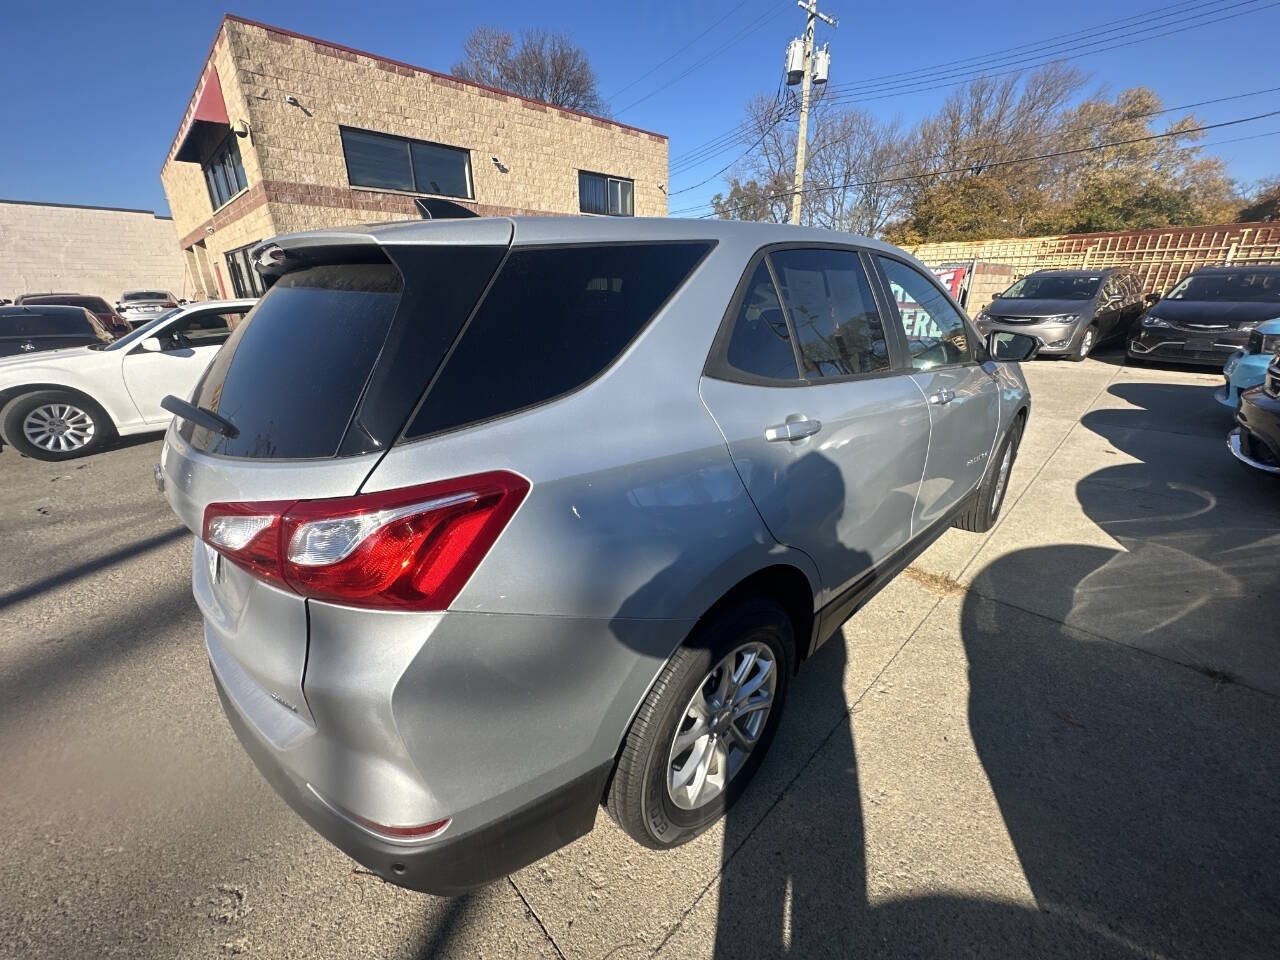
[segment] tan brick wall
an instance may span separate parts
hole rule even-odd
[[[224,20],[210,58],[219,75],[230,121],[248,120],[251,135],[238,141],[250,189],[214,215],[197,164],[166,161],[162,176],[181,241],[187,246],[203,236],[211,256],[258,238],[300,229],[417,217],[405,194],[350,188],[338,128],[343,125],[452,145],[470,150],[476,209],[483,214],[578,213],[577,174],[581,169],[633,179],[635,213],[639,216],[665,216],[668,151],[665,138],[458,82],[460,81],[235,20]],[[265,212],[266,224],[238,225],[250,207]],[[490,157],[497,156],[510,172],[501,173]],[[298,98],[297,107],[284,101],[288,95]],[[224,240],[224,232],[234,233],[236,241]]]
[[[127,211],[0,201],[0,297],[13,298],[26,292],[61,291],[100,295],[113,304],[124,290],[149,287],[169,289],[181,297],[184,271],[173,220],[159,218],[151,211]]]

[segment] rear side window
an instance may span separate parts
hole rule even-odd
[[[729,365],[742,372],[769,379],[794,381],[798,379],[796,360],[789,331],[779,298],[766,264],[762,259],[749,283],[727,347],[726,358]]]
[[[233,439],[181,420],[180,433],[197,449],[222,455],[257,458],[318,458],[335,456],[382,346],[401,297],[401,276],[391,264],[349,264],[312,267],[283,275],[226,342],[197,389],[194,402],[230,420],[240,433]],[[216,315],[210,318],[225,331],[225,319]]]
[[[513,250],[405,432],[406,438],[417,438],[510,413],[569,393],[605,371],[682,284],[711,246],[706,242],[569,246]]]
[[[778,251],[770,255],[799,345],[803,376],[809,380],[856,375],[888,370],[891,364],[882,320],[861,260],[855,252],[827,249],[795,249]]]

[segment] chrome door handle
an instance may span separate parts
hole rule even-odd
[[[943,389],[929,396],[929,402],[936,405],[947,405],[955,399],[955,392],[949,389]]]
[[[815,419],[802,418],[767,427],[765,431],[765,439],[770,442],[799,440],[815,434],[821,430],[822,426],[821,422]]]

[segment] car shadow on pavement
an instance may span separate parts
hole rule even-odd
[[[1271,957],[1280,938],[1280,694],[1251,673],[1277,660],[1276,551],[1280,522],[1251,479],[1196,460],[1211,448],[1183,416],[1199,402],[1169,385],[1121,384],[1112,389],[1133,407],[1087,415],[1083,424],[1133,460],[1094,471],[1075,484],[1082,511],[1117,544],[1036,546],[1013,550],[987,564],[957,602],[968,675],[968,730],[1023,876],[1011,876],[1007,861],[982,862],[991,847],[955,836],[956,812],[928,812],[963,795],[951,756],[930,756],[929,736],[898,745],[919,772],[918,789],[909,765],[896,769],[918,824],[893,823],[891,837],[871,836],[879,876],[868,875],[863,798],[853,734],[860,712],[841,720],[764,817],[727,816],[714,950],[715,957]],[[847,710],[841,683],[846,645],[836,636],[797,677],[787,723]],[[947,888],[990,888],[994,880],[1021,902],[951,894]],[[941,829],[936,864],[921,862],[919,834]],[[924,720],[898,698],[904,739]],[[868,890],[894,885],[940,892],[903,898]],[[1218,661],[1242,664],[1243,678],[1201,662],[1216,652]],[[915,654],[917,666],[958,655],[944,648]]]
[[[103,572],[142,554],[167,545],[188,535],[188,530],[183,527],[176,527],[160,533],[140,539],[88,561],[50,574],[35,582],[0,593],[0,613],[7,608],[50,591],[63,587],[75,581]]]

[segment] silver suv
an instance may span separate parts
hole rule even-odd
[[[951,525],[986,531],[997,518],[1030,403],[1016,363],[1034,351],[1032,339],[1003,333],[986,345],[930,272],[898,249],[867,239],[787,226],[703,221],[527,218],[416,222],[283,236],[254,250],[256,265],[275,282],[213,361],[189,401],[176,398],[157,479],[195,539],[193,585],[215,682],[236,734],[279,794],[330,841],[393,883],[450,895],[509,873],[590,831],[600,805],[638,842],[659,850],[683,843],[713,823],[744,789],[770,746],[794,670],[870,596]]]

